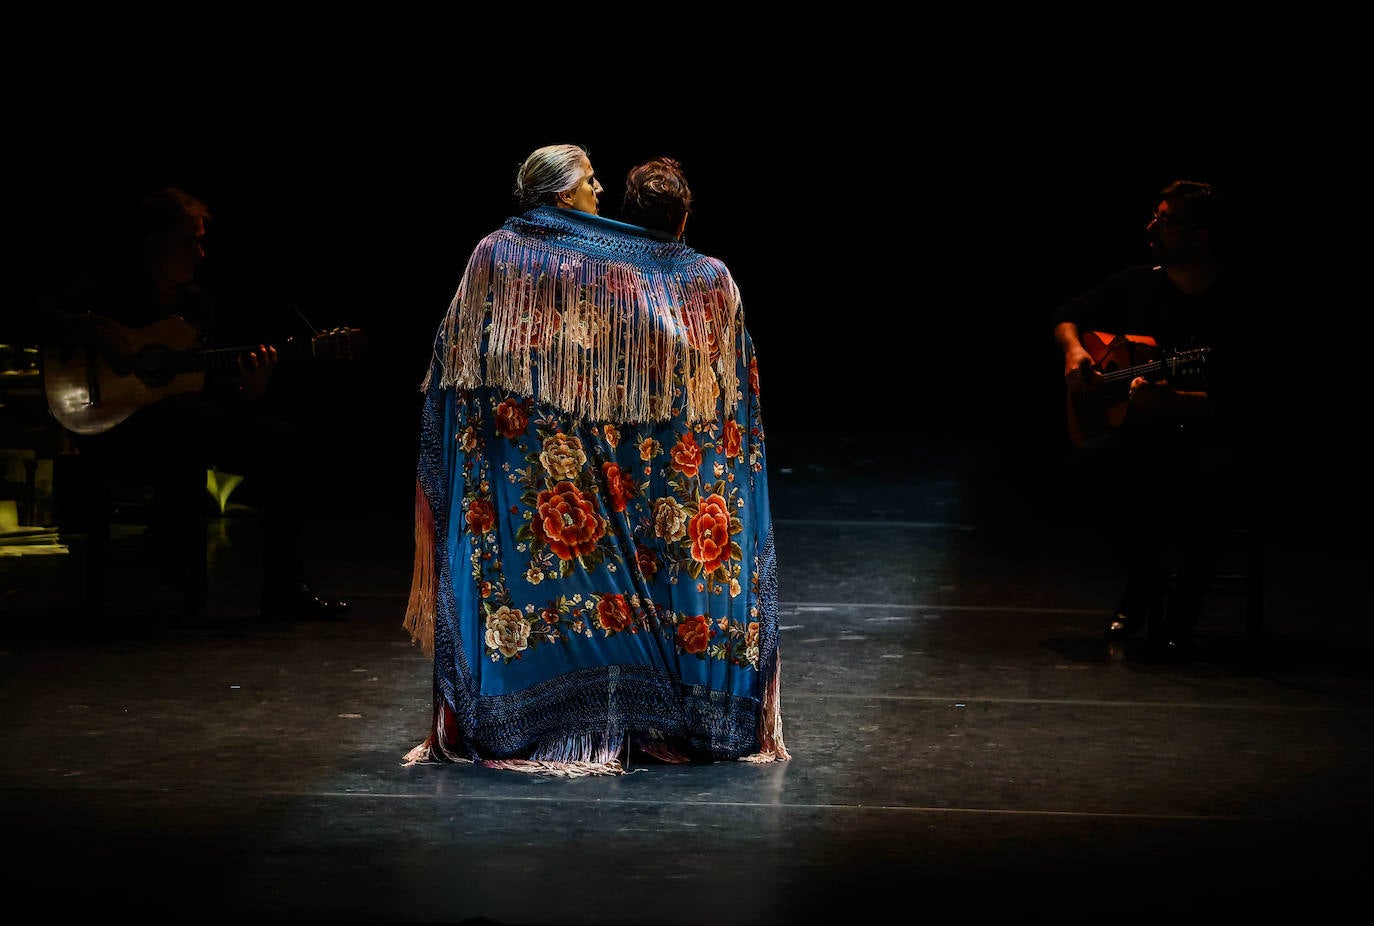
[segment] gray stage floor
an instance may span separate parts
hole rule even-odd
[[[1265,618],[1260,638],[1247,636],[1238,597],[1212,600],[1193,662],[1158,665],[1106,646],[1100,627],[1117,588],[1099,538],[1071,527],[1035,489],[959,446],[911,448],[906,458],[867,459],[861,449],[799,438],[770,461],[782,595],[782,708],[790,763],[633,767],[624,777],[554,780],[461,765],[402,767],[401,758],[427,732],[431,667],[401,626],[411,558],[407,523],[385,512],[333,518],[310,554],[327,589],[350,597],[355,613],[345,621],[265,624],[253,618],[254,514],[246,510],[212,523],[212,602],[193,621],[170,616],[175,600],[126,567],[115,591],[123,611],[95,629],[81,621],[75,557],[0,557],[6,591],[0,666],[0,796],[7,846],[3,895],[21,919],[246,920],[525,924],[724,924],[846,922],[887,914],[916,922],[1008,917],[1093,922],[1292,912],[1319,923],[1364,907],[1374,758],[1374,703],[1368,602],[1352,594],[1365,564],[1279,520],[1266,535]]]

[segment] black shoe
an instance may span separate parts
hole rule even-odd
[[[1144,629],[1150,628],[1157,623],[1159,613],[1161,609],[1145,596],[1128,592],[1122,598],[1110,617],[1104,630],[1104,637],[1110,641],[1122,641],[1134,638]]]
[[[262,616],[271,619],[341,619],[349,614],[350,604],[343,600],[326,598],[318,595],[310,586],[302,582],[286,588],[263,593]]]
[[[1138,633],[1145,622],[1143,617],[1137,614],[1129,614],[1119,608],[1111,616],[1104,631],[1104,637],[1110,641],[1118,641],[1132,638]]]

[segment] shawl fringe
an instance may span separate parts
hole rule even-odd
[[[647,243],[629,236],[610,239],[625,251],[594,256],[572,247],[581,239],[563,222],[549,235],[538,213],[511,222],[484,238],[473,251],[447,313],[440,385],[462,388],[499,387],[589,420],[622,422],[662,421],[673,417],[675,401],[691,423],[715,418],[722,395],[730,408],[738,399],[735,334],[741,322],[739,291],[724,264],[679,244]]]
[[[758,762],[766,762],[790,760],[791,756],[786,747],[783,737],[782,719],[780,704],[780,689],[781,661],[779,657],[775,662],[765,693],[761,711],[759,737],[760,748],[758,752],[741,757],[739,761]]]
[[[411,589],[403,625],[410,634],[413,643],[419,643],[426,655],[433,657],[437,598],[435,543],[435,524],[427,498],[417,477],[415,501],[415,548]]]

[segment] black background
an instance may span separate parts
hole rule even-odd
[[[140,194],[177,184],[207,203],[214,213],[205,276],[267,334],[305,331],[298,310],[316,327],[355,326],[367,333],[368,354],[352,364],[299,375],[312,396],[310,425],[328,446],[335,480],[403,508],[413,470],[419,396],[432,338],[474,243],[516,210],[510,190],[520,161],[540,144],[571,142],[586,146],[604,187],[601,214],[617,218],[625,171],[644,157],[671,155],[682,161],[696,196],[687,243],[726,262],[737,279],[759,358],[765,420],[789,466],[816,440],[971,439],[1034,471],[1065,451],[1060,361],[1047,318],[1056,305],[1124,264],[1147,260],[1143,229],[1163,184],[1180,178],[1209,180],[1224,189],[1240,217],[1241,243],[1253,268],[1272,277],[1271,303],[1254,307],[1255,325],[1276,353],[1292,347],[1287,276],[1295,253],[1293,202],[1337,164],[1324,107],[1312,107],[1283,72],[1250,64],[1170,86],[1126,62],[1119,72],[1038,69],[1033,49],[1016,59],[905,62],[885,48],[880,60],[839,67],[831,57],[776,67],[760,57],[748,78],[707,54],[645,72],[620,60],[505,58],[502,68],[459,67],[457,50],[388,45],[384,60],[354,45],[325,54],[281,46],[207,58],[186,48],[157,64],[145,54],[71,55],[66,80],[27,85],[15,117],[24,141],[11,179],[17,218],[6,327],[106,248],[111,224]],[[1309,440],[1340,416],[1326,397],[1275,404],[1275,427],[1294,436],[1276,446],[1285,480],[1310,480]],[[1274,357],[1265,356],[1256,377],[1270,378]]]

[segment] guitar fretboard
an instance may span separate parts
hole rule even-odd
[[[1104,384],[1131,380],[1136,377],[1164,371],[1174,374],[1182,374],[1194,372],[1196,367],[1200,366],[1208,349],[1201,348],[1185,352],[1173,357],[1103,373]]]

